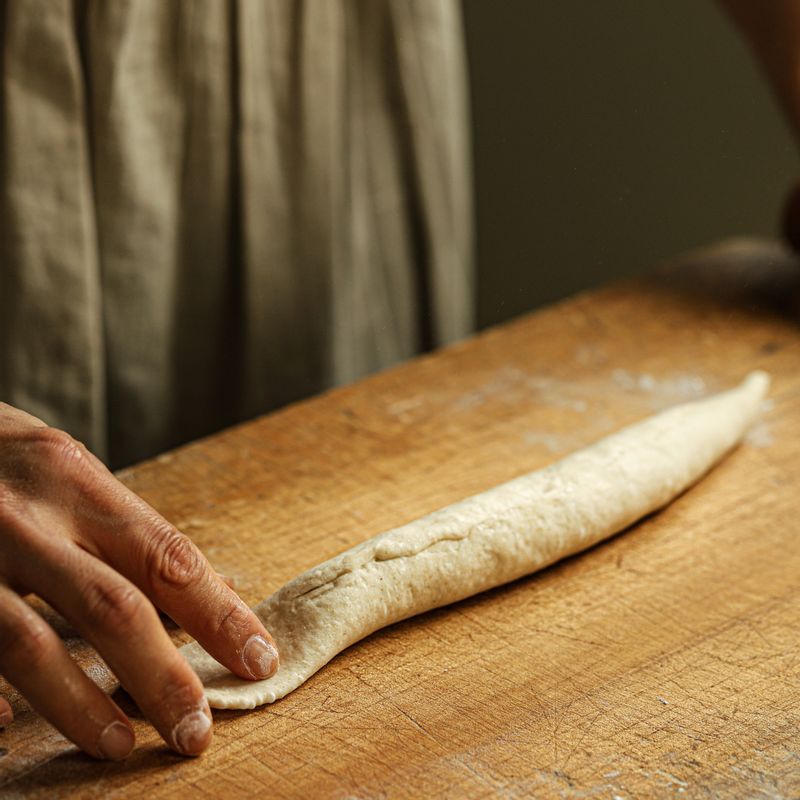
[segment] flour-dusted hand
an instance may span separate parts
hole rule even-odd
[[[167,743],[178,752],[191,756],[202,752],[211,740],[211,716],[199,679],[173,645],[155,610],[161,609],[194,636],[232,672],[244,679],[264,679],[277,669],[277,649],[262,623],[210,566],[192,542],[119,481],[81,443],[26,413],[0,402],[0,673],[54,726],[86,752],[99,758],[125,758],[135,743],[131,726],[121,709],[76,666],[59,637],[23,599],[24,594],[35,593],[52,605],[95,647]],[[0,698],[0,728],[12,721],[10,705]]]

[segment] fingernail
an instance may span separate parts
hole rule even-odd
[[[245,666],[254,679],[263,679],[268,677],[276,671],[278,664],[278,654],[276,648],[260,635],[252,635],[245,645],[243,652],[243,660]]]
[[[183,717],[173,730],[173,737],[175,745],[180,752],[185,755],[198,755],[204,750],[208,742],[211,725],[211,718],[201,711],[195,711]]]
[[[131,730],[120,721],[113,721],[104,728],[99,737],[97,746],[101,756],[106,759],[113,760],[120,760],[126,757],[132,751],[134,744],[134,736]]]

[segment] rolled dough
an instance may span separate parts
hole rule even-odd
[[[699,478],[740,441],[756,414],[770,383],[766,373],[754,372],[737,388],[701,400],[676,406],[624,429],[541,470],[520,477],[377,536],[301,574],[254,608],[279,645],[280,667],[270,679],[253,682],[236,678],[195,643],[183,647],[182,652],[203,681],[211,707],[245,709],[276,701],[298,687],[341,651],[379,628],[509,582],[595,544],[671,501]]]

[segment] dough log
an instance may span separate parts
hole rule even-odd
[[[268,680],[249,682],[233,676],[195,643],[183,647],[183,654],[202,679],[211,707],[245,709],[272,702],[293,691],[344,649],[382,627],[512,581],[599,542],[670,502],[698,479],[739,442],[757,414],[770,382],[766,373],[754,372],[737,388],[701,400],[676,406],[624,429],[541,470],[520,477],[377,536],[303,573],[258,605],[255,610],[277,642],[281,658],[279,670]]]

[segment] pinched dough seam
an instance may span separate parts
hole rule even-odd
[[[464,541],[470,539],[478,526],[473,524],[465,535],[445,534],[416,551],[380,557],[378,553],[373,553],[370,559],[351,569],[345,569],[334,576],[321,583],[287,599],[292,602],[315,593],[318,596],[325,593],[334,587],[339,580],[347,575],[351,575],[365,570],[374,565],[405,558],[414,558],[440,544],[449,541]]]

